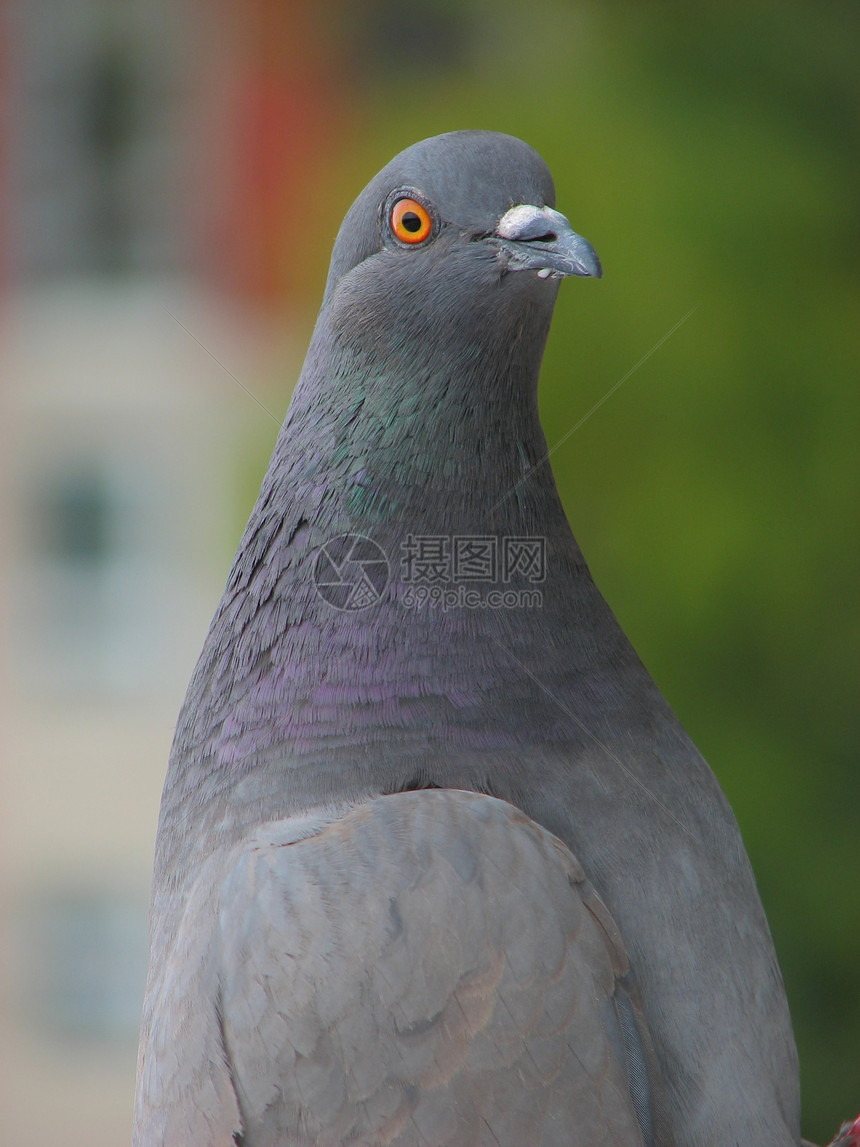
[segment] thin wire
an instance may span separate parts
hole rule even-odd
[[[192,333],[167,307],[161,304],[162,309],[206,352],[221,369],[225,371],[242,390],[280,427],[280,420],[236,377],[199,338]]]
[[[548,451],[535,465],[531,467],[505,495],[494,504],[490,511],[490,515],[504,502],[517,491],[536,469],[547,462],[554,452],[562,446],[647,360],[691,317],[701,304],[696,304],[680,319],[623,375]]]
[[[667,816],[676,823],[681,830],[695,841],[694,835],[650,789],[640,780],[606,744],[602,742],[562,700],[550,689],[536,677],[534,673],[505,646],[490,635],[490,640],[508,656],[583,732],[587,736],[638,786],[642,789]]]

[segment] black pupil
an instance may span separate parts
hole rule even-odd
[[[408,211],[403,214],[401,220],[402,226],[411,233],[415,233],[419,231],[422,225],[421,218],[414,212]]]

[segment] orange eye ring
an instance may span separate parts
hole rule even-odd
[[[396,238],[403,243],[412,245],[424,242],[431,234],[433,226],[432,218],[425,207],[414,198],[406,197],[397,201],[391,210],[390,221],[391,230]]]

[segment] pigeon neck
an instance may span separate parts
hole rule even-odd
[[[553,696],[574,669],[585,680],[602,671],[589,634],[589,619],[605,611],[566,521],[548,464],[536,404],[537,375],[550,314],[542,324],[526,323],[504,340],[477,339],[454,367],[408,351],[384,355],[359,341],[344,346],[330,330],[315,339],[180,716],[173,755],[187,763],[165,800],[170,816],[182,816],[206,776],[207,790],[230,792],[236,811],[269,784],[284,800],[309,801],[321,771],[337,773],[341,785],[378,790],[403,784],[416,768],[445,779],[451,761],[469,759],[480,772],[485,752],[507,753],[513,771],[537,724],[562,744],[579,735],[560,718]],[[371,552],[349,557],[356,536],[369,543]],[[620,664],[627,655],[607,641],[608,656]]]
[[[365,331],[322,315],[269,472],[283,483],[283,496],[312,495],[325,488],[314,521],[346,529],[367,529],[393,523],[407,529],[447,524],[456,529],[550,525],[538,520],[552,509],[553,525],[558,526],[560,510],[537,409],[537,380],[551,313],[547,307],[525,310],[513,328],[499,329],[506,321],[504,314],[470,325],[470,339],[450,339],[460,350],[453,356],[438,355],[438,339],[423,341],[420,330],[405,338],[403,330]]]

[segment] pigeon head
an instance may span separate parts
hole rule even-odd
[[[426,139],[401,152],[375,176],[351,206],[338,233],[319,319],[276,454],[273,476],[291,484],[351,490],[360,481],[377,491],[374,504],[401,511],[428,487],[439,488],[438,505],[448,503],[440,488],[449,474],[472,490],[474,505],[491,506],[546,454],[537,408],[538,373],[560,281],[566,276],[601,276],[597,254],[555,207],[555,189],[547,165],[531,147],[512,136],[486,131],[458,131]],[[555,498],[550,470],[546,468],[532,483],[534,497]],[[492,468],[484,465],[488,449],[499,461]]]
[[[487,131],[458,131],[426,139],[401,152],[375,176],[351,206],[338,233],[319,319],[288,421],[292,445],[302,422],[317,426],[323,406],[336,419],[350,409],[350,439],[340,451],[366,450],[375,427],[412,422],[407,434],[417,446],[422,437],[467,420],[475,438],[485,438],[491,426],[507,425],[509,439],[540,436],[538,429],[524,431],[524,423],[537,423],[536,397],[538,373],[560,281],[567,276],[601,276],[597,254],[555,207],[555,190],[546,164],[530,146],[511,136]]]
[[[462,131],[448,133],[419,142],[397,155],[366,187],[347,214],[336,241],[326,291],[327,300],[355,269],[369,262],[383,276],[408,260],[421,260],[421,271],[428,273],[457,247],[485,271],[487,282],[498,281],[511,271],[532,271],[539,278],[557,280],[567,275],[601,277],[600,263],[591,245],[574,231],[566,218],[555,210],[554,182],[543,160],[530,146],[511,136],[486,131]]]

